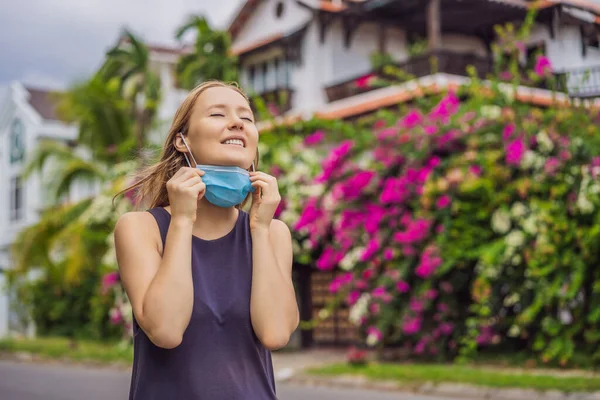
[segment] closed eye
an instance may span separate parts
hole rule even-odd
[[[245,117],[247,118],[241,118],[250,122],[252,122],[254,121],[250,118],[249,118]]]
[[[210,115],[211,117],[216,116],[223,117],[226,115],[222,114],[212,114]]]

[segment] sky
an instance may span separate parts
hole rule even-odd
[[[84,79],[100,65],[105,52],[116,43],[122,27],[127,27],[146,41],[153,44],[165,45],[174,44],[174,32],[190,14],[201,14],[206,16],[214,27],[225,28],[241,4],[243,0],[14,0],[5,2],[0,9],[0,87],[5,86],[16,79],[30,86],[51,89],[63,89],[73,82]]]

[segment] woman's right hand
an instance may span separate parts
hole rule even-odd
[[[195,221],[198,202],[205,194],[206,187],[201,178],[205,173],[197,168],[181,167],[175,174],[166,184],[172,216],[174,218],[182,218],[189,219],[193,224]]]

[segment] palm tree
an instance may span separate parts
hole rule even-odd
[[[120,93],[120,82],[118,78],[107,78],[98,73],[87,81],[74,85],[69,91],[57,95],[57,106],[58,112],[62,119],[78,125],[79,133],[77,143],[91,150],[93,158],[112,163],[117,162],[130,154],[131,149],[135,146],[135,139],[132,134],[134,129],[130,113],[131,105]]]
[[[125,99],[129,101],[132,115],[136,122],[135,136],[138,151],[146,145],[146,136],[159,105],[160,99],[160,78],[151,70],[150,65],[149,51],[146,45],[141,41],[130,31],[124,30],[121,41],[113,48],[107,52],[107,59],[100,72],[101,76],[109,82],[112,78],[118,78],[121,91]]]
[[[225,31],[213,30],[206,19],[201,16],[192,16],[176,31],[176,38],[181,41],[185,35],[191,32],[196,33],[194,51],[183,56],[176,67],[177,76],[180,84],[183,88],[191,89],[203,80],[217,79],[224,81],[238,81],[238,59],[230,53],[231,41],[229,34]]]

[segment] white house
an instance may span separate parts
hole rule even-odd
[[[228,27],[233,39],[233,52],[240,57],[242,86],[250,92],[267,96],[274,93],[286,93],[282,110],[287,116],[307,117],[315,113],[327,118],[347,118],[398,102],[400,88],[373,89],[356,87],[356,80],[372,72],[371,55],[375,52],[387,53],[398,65],[425,81],[457,82],[464,78],[466,66],[474,64],[482,74],[491,69],[491,44],[495,38],[494,25],[522,21],[534,2],[539,8],[537,21],[526,45],[527,56],[541,50],[548,57],[557,72],[571,73],[569,80],[570,95],[577,97],[595,97],[600,95],[600,83],[594,84],[600,74],[600,44],[598,38],[599,5],[587,0],[550,0],[538,2],[517,0],[247,0],[240,8]],[[432,72],[429,61],[431,55],[437,56],[439,70]],[[424,41],[426,45],[425,51],[417,55],[413,49]],[[591,68],[592,77],[581,84],[586,70]]]

